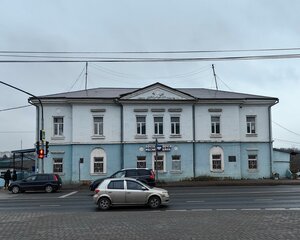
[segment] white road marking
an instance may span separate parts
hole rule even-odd
[[[254,199],[254,201],[273,201],[273,199],[269,199],[265,198],[267,199]]]
[[[196,200],[194,201],[185,201],[188,203],[201,203],[206,201],[201,200],[197,200],[199,201]]]
[[[58,207],[62,205],[60,205],[40,205],[40,207]]]
[[[191,211],[212,211],[212,209],[191,209]]]
[[[285,208],[265,208],[265,210],[270,211],[283,210],[288,210]]]
[[[289,210],[298,211],[300,210],[300,208],[289,208]]]
[[[241,209],[241,211],[259,211],[263,209],[260,208],[251,208],[247,209]]]
[[[79,191],[75,191],[68,194],[64,195],[63,195],[57,198],[65,198],[72,195],[77,193]]]
[[[215,209],[218,211],[234,211],[238,209],[236,209]]]

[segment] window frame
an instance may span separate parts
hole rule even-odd
[[[257,171],[258,169],[258,154],[252,153],[248,153],[248,170],[251,171]],[[250,158],[250,156],[253,157],[254,155],[254,158]]]
[[[146,168],[147,163],[146,162],[146,156],[137,156],[137,168]]]
[[[170,129],[171,135],[175,136],[179,136],[181,133],[181,127],[180,120],[180,116],[170,116]],[[174,118],[178,119],[178,121],[174,121],[173,122]]]
[[[164,117],[162,116],[153,116],[154,130],[154,135],[164,135]],[[161,121],[158,121],[156,120],[161,119]]]
[[[59,173],[59,174],[63,173],[63,158],[56,158],[58,157],[52,159],[53,165],[53,173]],[[55,170],[60,168],[58,167],[57,169],[56,166],[59,166],[60,164],[61,168],[60,166],[61,170],[62,171],[57,171]],[[56,162],[57,160],[61,160],[61,162]]]
[[[255,115],[247,115],[246,118],[246,134],[249,135],[256,135],[257,133],[257,116]],[[255,121],[250,121],[249,118],[253,118],[254,120]],[[252,127],[253,129],[254,127],[254,132],[251,131],[253,131]]]
[[[107,156],[105,150],[101,148],[96,148],[92,150],[90,158],[90,174],[93,175],[106,175],[107,173]],[[102,158],[103,170],[102,172],[96,171],[95,173],[95,158]]]
[[[93,136],[97,136],[102,137],[104,136],[104,116],[102,115],[93,115]],[[102,119],[99,122],[94,120],[97,118]]]
[[[64,116],[53,116],[53,136],[56,137],[63,137],[64,135]],[[60,119],[62,120],[62,122],[58,122],[54,121],[57,120]],[[57,131],[57,135],[56,133]]]
[[[221,135],[221,116],[219,115],[211,115],[211,134],[214,135]],[[213,118],[217,119],[216,118],[219,120],[214,120]]]
[[[219,146],[215,146],[210,149],[210,171],[213,172],[224,172],[224,153],[223,149]],[[214,168],[214,161],[220,161],[220,168]],[[218,156],[217,155],[221,157],[218,159],[214,159],[213,155],[214,156]]]
[[[146,123],[146,115],[136,115],[136,135],[139,136],[146,136],[146,130],[147,132]],[[138,121],[138,118],[144,118],[144,121]]]
[[[177,155],[179,154],[175,155],[172,155],[172,160],[171,158],[172,166],[172,172],[181,172],[182,170],[182,164],[181,155]],[[177,169],[174,167],[175,163],[178,163],[179,161],[179,169]]]
[[[156,160],[156,153],[153,153],[152,156],[152,168],[154,172],[158,171],[159,172],[166,172],[166,154],[164,153],[160,153],[162,152],[158,153],[158,158],[160,158],[162,157],[162,160],[160,159],[157,160],[157,163]],[[156,162],[157,164],[158,162],[162,162],[162,169],[156,169]]]

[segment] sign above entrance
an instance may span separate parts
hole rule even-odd
[[[171,145],[162,145],[161,144],[157,145],[158,149],[157,149],[158,151],[167,152],[171,151]],[[155,152],[156,150],[156,145],[146,145],[145,150],[147,152]]]

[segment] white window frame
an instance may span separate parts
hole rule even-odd
[[[246,118],[246,130],[247,134],[253,135],[257,134],[256,125],[257,125],[256,122],[256,116],[254,115],[247,115]],[[249,121],[248,117],[249,118],[253,118],[255,120],[253,121]]]
[[[164,153],[158,153],[158,159],[162,157],[162,160],[158,160],[158,162],[162,162],[163,166],[163,169],[159,170],[156,170],[155,168],[156,154],[155,151],[152,155],[152,167],[153,171],[164,172],[166,172],[166,154]]]
[[[53,136],[56,137],[63,137],[64,135],[64,117],[62,116],[53,116]],[[55,120],[59,120],[57,119],[62,119],[62,122],[55,122]],[[56,133],[57,131],[57,135]]]
[[[103,149],[99,148],[95,148],[91,153],[90,168],[90,174],[93,175],[102,175],[107,173],[107,157],[106,153]],[[95,159],[97,159],[98,158],[102,158],[103,160],[103,171],[101,172],[95,172]]]
[[[63,173],[63,158],[53,158],[53,173]],[[57,169],[61,169],[61,171],[54,171]]]
[[[93,132],[94,136],[103,136],[104,134],[104,116],[102,115],[93,115]],[[97,118],[101,119],[100,120],[99,122],[94,120]]]
[[[154,135],[164,135],[164,117],[162,116],[155,116],[153,117],[154,125]],[[163,119],[161,120],[163,121],[155,121],[159,118]]]
[[[220,135],[221,133],[221,116],[219,115],[211,115],[211,134],[216,135]],[[217,119],[219,120],[216,120]]]
[[[137,156],[137,168],[146,168],[146,156]]]
[[[248,153],[248,170],[253,171],[259,170],[258,169],[258,155],[255,153]]]
[[[181,128],[180,130],[181,126],[180,121],[180,116],[170,116],[171,128],[171,135],[180,135],[181,133]],[[173,122],[174,118],[178,119],[178,121],[174,121]]]
[[[144,115],[136,115],[136,134],[139,136],[145,136],[146,134],[146,116]],[[144,118],[144,121],[138,121],[138,118]],[[143,131],[144,128],[144,133]]]
[[[172,172],[181,172],[182,169],[181,164],[182,160],[181,162],[181,155],[172,155]],[[175,169],[174,165],[176,164],[179,164],[179,169]]]
[[[210,171],[213,172],[223,172],[224,170],[224,153],[222,148],[218,146],[215,146],[210,149]],[[216,161],[216,159],[214,159],[214,156],[220,156],[221,166],[220,170],[218,167],[218,169],[214,169],[213,162],[214,161]]]

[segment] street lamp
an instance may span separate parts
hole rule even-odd
[[[41,106],[41,128],[43,131],[44,127],[44,120],[43,105],[41,99],[36,96],[26,91],[9,84],[2,81],[0,81],[0,83],[7,86],[22,92],[38,100]],[[44,173],[44,162],[42,157],[41,161],[42,159],[42,173]],[[31,103],[33,105],[30,101],[29,103]],[[39,111],[39,108],[38,109]]]

